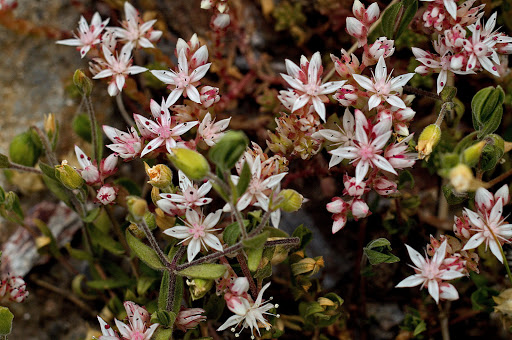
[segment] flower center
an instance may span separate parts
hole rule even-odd
[[[191,235],[192,235],[194,239],[197,239],[205,236],[205,227],[202,225],[195,223],[191,225],[193,227],[188,230]]]
[[[361,146],[359,153],[361,160],[365,161],[366,160],[373,158],[373,157],[375,153],[375,149],[373,146],[369,145],[365,145]]]
[[[190,83],[191,79],[189,75],[183,73],[179,73],[175,80],[176,86],[178,88],[186,88]]]

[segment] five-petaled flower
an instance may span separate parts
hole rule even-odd
[[[83,16],[80,17],[78,31],[78,35],[74,33],[73,34],[75,38],[56,41],[58,45],[59,44],[70,46],[75,46],[80,50],[80,54],[82,58],[88,53],[91,48],[101,42],[100,36],[103,31],[108,23],[110,19],[108,18],[102,22],[100,15],[97,11],[93,16],[91,22],[89,26],[86,20]]]

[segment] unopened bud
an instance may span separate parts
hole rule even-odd
[[[10,144],[9,149],[9,157],[12,162],[16,163],[30,167],[34,166],[37,162],[42,152],[42,148],[39,140],[37,136],[31,131],[26,131],[26,132],[19,134],[13,138]]]
[[[485,141],[481,141],[467,148],[463,151],[463,159],[464,163],[470,167],[471,167],[475,166],[478,162],[482,153],[482,151],[486,143]]]
[[[162,198],[160,196],[160,192],[159,188],[155,187],[153,187],[151,191],[151,197],[152,201],[156,206],[157,202]]]
[[[210,169],[208,162],[204,156],[197,152],[189,149],[181,148],[172,149],[173,153],[168,155],[169,160],[173,163],[173,165],[184,173],[189,179],[196,180],[200,180],[204,178],[208,173]]]
[[[474,187],[474,183],[475,181],[472,170],[465,164],[461,163],[451,169],[449,175],[451,184],[457,192],[465,192],[469,190]]]
[[[303,196],[295,190],[291,189],[285,189],[280,192],[277,199],[282,199],[282,201],[277,208],[279,208],[286,212],[294,212],[300,209],[302,205],[303,201]]]
[[[86,76],[79,68],[78,70],[76,70],[73,76],[73,81],[82,95],[86,96],[90,96],[92,89],[93,85],[91,79]]]
[[[146,200],[136,196],[128,196],[126,199],[127,206],[129,211],[134,218],[138,221],[142,219],[146,213],[148,206]]]
[[[174,227],[176,222],[176,217],[170,216],[165,214],[160,208],[156,208],[155,211],[155,220],[156,224],[160,229],[165,230]]]
[[[205,279],[201,279],[195,278],[197,279],[187,280],[186,282],[189,287],[189,288],[191,295],[193,301],[197,300],[203,297],[213,286],[214,281],[213,280]]]
[[[237,131],[227,131],[225,134],[209,152],[210,159],[222,170],[227,170],[233,168],[246,149],[249,142],[248,138],[243,132]]]
[[[44,130],[49,137],[51,138],[55,134],[57,127],[55,117],[56,116],[52,113],[49,114],[45,116],[44,125]]]
[[[146,172],[150,179],[148,183],[155,187],[162,189],[166,188],[170,186],[172,182],[172,172],[170,168],[162,164],[158,164],[152,167],[151,167],[146,163],[144,162]]]
[[[307,273],[311,276],[319,272],[319,271],[324,265],[324,261],[322,256],[312,258],[305,258],[291,265],[292,272],[295,276]]]
[[[84,182],[83,178],[80,175],[77,171],[67,164],[67,161],[63,160],[61,165],[55,166],[55,175],[58,180],[67,188],[71,190],[77,189],[83,186]]]
[[[128,228],[132,233],[134,236],[140,239],[144,239],[146,236],[143,230],[140,229],[136,224],[132,223],[133,224],[130,224]]]
[[[422,159],[429,156],[432,152],[434,147],[439,143],[441,136],[441,131],[440,127],[435,124],[431,124],[424,129],[420,135],[417,146],[416,148],[419,154],[419,158]]]

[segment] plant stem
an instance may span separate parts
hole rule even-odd
[[[126,123],[130,125],[131,126],[135,126],[135,122],[133,120],[129,115],[124,105],[122,98],[122,94],[120,92],[116,97],[116,103],[121,114]]]
[[[176,275],[175,269],[179,261],[184,254],[185,250],[185,247],[181,246],[178,249],[178,250],[174,256],[169,268],[168,267],[169,273],[169,280],[167,300],[166,305],[166,311],[171,312],[174,305],[175,291]]]
[[[438,94],[420,89],[409,85],[406,85],[402,87],[405,91],[413,93],[419,95],[431,98],[437,100],[442,101],[442,99]]]
[[[85,98],[86,106],[89,117],[90,124],[91,128],[91,136],[93,148],[93,157],[97,162],[97,166],[99,166],[100,162],[98,151],[97,129],[97,121],[96,119],[94,110],[90,96]]]
[[[37,169],[38,168],[29,167],[9,161],[9,165],[8,168],[21,171],[35,173],[41,175],[43,174],[41,170]]]
[[[512,175],[512,169],[511,169],[495,178],[492,180],[486,183],[488,188],[490,188]]]
[[[442,308],[440,304],[439,305],[438,303],[440,324],[442,337],[443,340],[450,340],[449,325],[448,311],[450,306],[450,301],[448,301],[447,300],[445,309]]]
[[[245,276],[249,283],[250,288],[252,296],[255,297],[258,295],[258,290],[253,279],[246,260],[246,256],[244,251],[238,253],[236,257],[241,267],[243,275]]]
[[[388,4],[386,8],[382,11],[380,16],[378,20],[373,23],[369,28],[367,36],[369,36],[377,27],[381,22],[382,20],[382,13],[388,9],[390,7],[399,1],[400,0],[394,0]],[[328,81],[333,75],[334,75],[335,71],[334,65],[324,78],[324,82]],[[347,52],[348,56],[349,55],[355,51],[358,47],[358,43],[354,43],[351,47]]]
[[[148,239],[151,246],[155,251],[160,260],[165,267],[170,268],[171,264],[168,259],[162,251],[157,242],[154,236],[144,220],[143,219],[139,225],[137,226],[141,226]]]
[[[52,165],[53,166],[58,164],[58,161],[56,156],[54,152],[53,151],[51,144],[46,134],[40,129],[36,126],[32,126],[31,128],[36,131],[37,134],[42,143],[45,150],[46,155],[51,166]]]
[[[249,238],[255,236],[265,227],[267,223],[270,218],[272,211],[271,212],[270,209],[267,211],[266,211],[262,218],[260,223],[255,229],[250,232],[248,236]]]
[[[217,183],[226,193],[228,195],[227,202],[229,205],[232,213],[235,217],[236,220],[239,225],[242,235],[242,239],[246,239],[248,237],[247,233],[241,212],[239,210],[236,206],[231,200],[232,192],[230,187],[218,177],[211,173],[208,173],[206,177],[211,180]]]

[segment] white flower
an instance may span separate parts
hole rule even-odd
[[[382,150],[388,141],[392,134],[391,127],[391,120],[386,120],[382,121],[375,125],[368,133],[365,131],[364,124],[367,120],[363,113],[356,109],[356,124],[355,141],[354,145],[342,147],[331,151],[332,155],[336,155],[344,159],[351,159],[353,163],[357,163],[355,171],[356,185],[362,182],[371,167],[376,167],[394,174],[397,174],[393,167],[386,158],[380,155],[383,151]]]
[[[355,137],[355,124],[354,117],[347,108],[344,114],[342,123],[343,125],[343,129],[338,126],[339,131],[327,129],[320,130],[312,134],[312,138],[318,139],[323,138],[333,143],[331,145],[341,148],[355,145],[354,141]],[[330,168],[342,162],[343,157],[333,154],[331,150],[330,152],[332,155],[331,159],[329,163],[329,168]]]
[[[328,82],[323,85],[321,81],[322,67],[320,53],[316,52],[311,58],[309,63],[305,57],[301,60],[301,68],[287,58],[285,62],[288,75],[282,73],[281,75],[289,85],[293,87],[299,96],[295,101],[291,111],[293,112],[300,109],[310,102],[313,106],[316,113],[325,121],[325,103],[327,99],[325,95],[335,92],[344,85],[345,81],[340,81]],[[307,64],[307,78],[305,72],[306,66]]]
[[[444,0],[442,1],[446,10],[451,16],[452,18],[456,20],[457,18],[457,5],[455,2],[455,0]],[[428,2],[437,1],[435,0],[422,0],[420,1]],[[439,0],[437,0],[438,3]]]
[[[122,41],[124,41],[134,46],[139,46],[145,48],[153,48],[154,46],[150,41],[156,41],[162,36],[162,31],[152,29],[152,26],[156,23],[156,19],[145,22],[142,21],[138,12],[127,0],[124,4],[125,20],[121,23],[124,28],[114,28],[115,35]]]
[[[91,22],[90,27],[87,22],[83,16],[80,17],[78,31],[78,35],[74,33],[75,38],[56,41],[58,45],[59,44],[70,46],[77,46],[80,50],[81,57],[83,58],[93,46],[100,43],[100,35],[109,21],[109,18],[108,18],[102,22],[100,16],[97,11],[93,16]]]
[[[500,61],[495,46],[497,44],[499,33],[493,31],[496,21],[496,11],[489,19],[485,26],[482,25],[479,18],[475,24],[468,26],[468,29],[472,31],[471,41],[467,40],[464,40],[464,49],[470,54],[467,66],[467,70],[472,70],[477,66],[477,62],[486,70],[492,74],[499,77],[495,64],[499,65]]]
[[[91,162],[91,158],[86,155],[79,147],[75,145],[75,153],[78,161],[82,169],[78,171],[87,184],[91,185],[97,183],[101,180],[99,171],[96,165]]]
[[[117,190],[113,187],[107,184],[107,185],[102,186],[99,190],[96,197],[98,201],[104,205],[106,205],[110,204],[116,199],[117,195]]]
[[[175,86],[166,101],[166,106],[169,107],[175,103],[183,93],[191,100],[197,103],[201,104],[201,100],[200,95],[196,87],[199,81],[203,78],[210,67],[211,63],[204,64],[192,70],[189,67],[189,61],[187,60],[185,47],[178,50],[178,71],[176,72],[172,71],[154,70],[150,72],[163,82]],[[204,61],[208,59],[208,52],[206,46],[203,46],[197,50],[191,58],[191,60],[195,60],[196,64],[201,64],[204,59]]]
[[[139,66],[132,66],[132,60],[131,58],[132,46],[129,44],[123,46],[119,55],[115,56],[104,44],[102,47],[107,69],[103,70],[94,76],[93,79],[99,79],[109,77],[113,77],[108,87],[108,92],[110,96],[115,96],[121,92],[125,84],[125,80],[127,76],[141,73],[146,71],[146,68]]]
[[[359,85],[369,92],[373,94],[368,101],[369,109],[370,110],[378,106],[383,100],[387,102],[392,106],[402,108],[406,108],[406,106],[402,99],[397,94],[401,93],[403,87],[414,75],[414,73],[408,73],[391,79],[391,73],[388,77],[386,64],[383,56],[381,56],[376,66],[374,75],[372,79],[362,75],[353,74],[353,77]]]
[[[111,327],[99,316],[97,316],[98,321],[100,324],[100,328],[102,332],[102,336],[100,336],[99,340],[117,340],[121,339],[119,337]]]
[[[270,285],[270,281],[261,289],[255,302],[251,302],[247,299],[243,297],[238,297],[241,301],[232,311],[236,314],[225,320],[227,321],[216,330],[218,331],[222,331],[232,326],[231,331],[235,332],[237,327],[242,323],[242,328],[239,333],[234,334],[239,337],[244,328],[251,328],[251,339],[255,338],[253,334],[255,329],[260,336],[259,324],[262,324],[268,331],[271,327],[271,324],[265,319],[264,315],[280,316],[267,312],[270,310],[279,306],[263,301],[263,294]]]
[[[142,142],[140,138],[135,129],[131,126],[128,132],[124,132],[112,127],[103,124],[103,129],[108,138],[114,143],[112,144],[106,145],[106,147],[117,153],[121,158],[126,159],[134,158],[136,156],[141,152],[142,148]]]
[[[421,284],[421,289],[425,286],[427,286],[429,293],[438,304],[440,298],[452,297],[451,300],[459,298],[455,289],[452,285],[442,282],[444,280],[452,280],[464,276],[464,274],[458,271],[445,268],[442,267],[446,254],[447,241],[444,241],[436,251],[432,259],[425,258],[418,252],[406,244],[406,246],[410,257],[415,266],[413,267],[417,273],[403,280],[396,286],[397,288],[417,286]],[[440,287],[444,287],[443,291]],[[455,290],[455,297],[453,292]]]
[[[188,261],[190,262],[194,259],[203,246],[206,250],[207,246],[222,252],[223,248],[218,237],[211,233],[220,229],[212,229],[219,222],[222,212],[221,208],[214,213],[211,213],[205,218],[199,215],[195,210],[187,209],[186,216],[185,226],[178,226],[165,230],[164,233],[168,235],[180,239],[184,239],[179,243],[183,243],[189,241],[187,248],[187,253]]]
[[[205,142],[209,146],[213,146],[224,134],[224,130],[228,127],[231,117],[226,119],[221,120],[218,122],[214,123],[214,118],[213,121],[209,112],[208,112],[203,119],[198,128],[197,133]]]
[[[502,215],[503,211],[503,205],[507,203],[509,199],[508,188],[505,184],[494,196],[487,190],[483,188],[479,188],[476,193],[475,204],[477,207],[477,212],[465,208],[466,214],[472,227],[470,230],[476,232],[468,241],[462,250],[474,249],[485,242],[486,248],[489,248],[499,261],[503,263],[503,258],[500,249],[500,245],[511,242],[512,234],[512,224],[506,223],[505,219]],[[499,245],[496,241],[495,236],[501,244]]]
[[[182,209],[199,207],[210,203],[213,199],[204,197],[212,188],[210,181],[208,181],[198,188],[180,169],[178,176],[179,176],[179,184],[182,194],[169,194],[165,193],[159,195],[165,200],[160,200],[156,203],[161,209],[170,214],[171,208],[174,210],[175,208]],[[166,203],[167,200],[175,204],[170,205]]]

